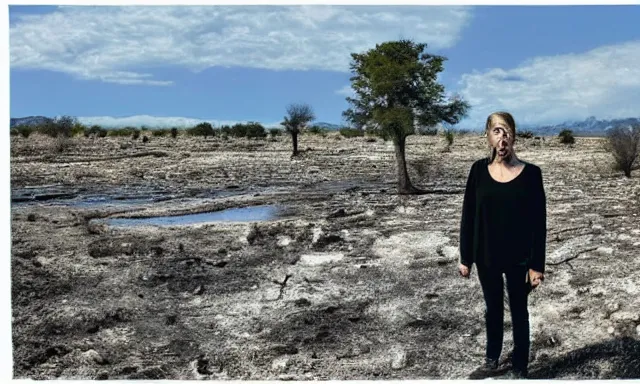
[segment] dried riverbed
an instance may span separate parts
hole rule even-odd
[[[224,140],[216,138],[153,138],[145,144],[127,138],[75,139],[64,153],[55,152],[55,141],[37,136],[11,139],[12,227],[12,328],[15,378],[43,379],[448,379],[465,378],[482,361],[484,351],[483,302],[475,271],[471,280],[459,279],[456,271],[460,210],[467,173],[473,161],[485,155],[485,139],[475,136],[458,137],[448,153],[441,138],[411,136],[406,150],[413,182],[433,193],[419,196],[395,195],[395,164],[392,144],[366,138],[342,139],[332,134],[326,137],[302,135],[300,158],[290,159],[290,140]],[[627,179],[610,169],[611,156],[602,149],[602,139],[578,138],[575,147],[565,147],[548,137],[545,142],[523,141],[516,147],[521,158],[542,167],[548,202],[547,277],[544,286],[532,293],[530,309],[532,347],[530,372],[533,378],[640,378],[640,259],[637,255],[640,244],[640,176]],[[234,221],[110,226],[108,220],[180,215],[269,206],[280,207],[249,222]],[[511,335],[506,332],[504,354],[510,350]]]

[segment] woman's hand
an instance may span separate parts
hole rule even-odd
[[[534,269],[529,269],[529,280],[532,287],[532,288],[536,288],[544,279],[544,277],[543,273],[532,270]]]
[[[465,265],[461,263],[459,265],[459,272],[462,277],[467,278],[470,276],[470,268]]]

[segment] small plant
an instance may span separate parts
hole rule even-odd
[[[265,129],[260,123],[255,122],[251,122],[245,125],[245,136],[248,138],[264,138],[268,135]]]
[[[76,122],[73,126],[71,130],[71,136],[78,136],[85,135],[85,133],[86,129],[84,125],[78,122]]]
[[[172,138],[175,139],[177,137],[178,133],[178,129],[174,127],[172,127],[170,133]]]
[[[568,145],[573,144],[575,143],[575,139],[572,130],[567,129],[563,129],[559,134],[558,137],[560,138],[560,142],[563,144]]]
[[[27,138],[31,135],[30,134],[34,131],[34,128],[30,126],[23,125],[16,128],[15,129],[17,134],[20,134],[22,137]]]
[[[142,139],[142,142],[146,144],[147,142],[148,144],[149,140],[148,136],[144,135]]]
[[[227,138],[232,134],[232,130],[231,126],[227,125],[222,125],[219,130],[220,132],[223,136],[227,136]]]
[[[326,135],[327,131],[327,130],[321,127],[316,125],[313,125],[309,127],[305,130],[310,134],[321,135]]]
[[[340,135],[346,138],[360,137],[364,136],[365,132],[363,130],[355,128],[341,128],[339,131]]]
[[[280,136],[281,132],[282,132],[281,129],[275,128],[271,128],[269,131],[270,134],[272,138],[275,138],[276,136]]]
[[[239,123],[235,124],[231,127],[231,135],[235,137],[245,137],[247,133],[247,126],[243,124]]]
[[[58,135],[60,136],[57,136],[55,141],[54,148],[56,152],[61,153],[67,151],[71,146],[71,140],[68,136],[62,135]]]
[[[524,130],[526,131],[520,131],[516,133],[516,137],[517,137],[525,139],[530,139],[534,137],[534,133],[528,130]]]
[[[156,129],[151,131],[151,135],[154,137],[159,137],[166,136],[169,134],[169,130],[167,129]]]
[[[623,171],[626,177],[631,177],[631,171],[640,169],[640,124],[633,126],[620,126],[610,129],[607,133],[608,141],[605,148],[612,153],[615,161],[615,170]]]
[[[437,127],[421,127],[423,128],[419,128],[417,132],[418,132],[419,135],[431,136],[435,136],[438,134],[438,130]]]
[[[137,129],[133,129],[132,134],[132,138],[133,140],[137,140],[140,136],[141,133],[140,130]]]
[[[211,124],[207,122],[203,122],[191,128],[187,129],[187,134],[191,135],[192,136],[204,136],[205,138],[209,136],[214,136],[215,132]]]
[[[455,130],[451,128],[447,129],[446,129],[443,134],[446,142],[447,144],[446,150],[449,151],[452,144],[453,144],[455,136]]]

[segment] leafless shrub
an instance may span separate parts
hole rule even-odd
[[[608,140],[606,144],[606,149],[613,155],[615,162],[615,169],[619,171],[623,171],[626,177],[631,177],[631,171],[640,169],[640,164],[638,164],[638,160],[640,152],[640,125],[634,125],[632,126],[620,126],[612,128],[607,134]]]

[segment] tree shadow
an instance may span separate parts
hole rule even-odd
[[[629,337],[624,337],[591,345],[571,351],[564,355],[559,357],[534,363],[529,369],[529,379],[551,379],[568,375],[577,376],[581,378],[606,379],[640,379],[640,341]],[[598,363],[605,363],[609,366],[606,372],[602,372]]]

